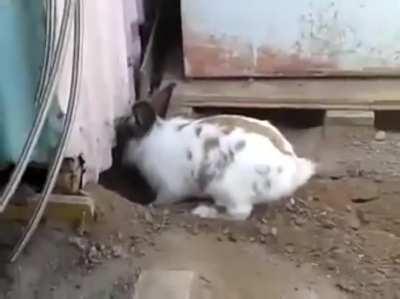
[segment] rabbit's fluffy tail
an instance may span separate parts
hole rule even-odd
[[[296,163],[295,185],[299,187],[305,184],[311,177],[315,175],[317,166],[316,163],[310,160],[303,158],[297,158]]]

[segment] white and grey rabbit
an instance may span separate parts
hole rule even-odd
[[[135,165],[157,193],[156,204],[163,204],[181,200],[190,197],[211,197],[217,206],[224,207],[229,217],[240,220],[246,219],[251,213],[254,204],[275,201],[292,195],[296,189],[303,185],[315,174],[316,164],[310,160],[296,156],[292,146],[278,130],[268,122],[238,115],[223,115],[211,116],[198,119],[188,119],[180,117],[164,119],[172,92],[176,84],[171,84],[155,94],[150,101],[139,101],[132,107],[132,116],[125,120],[130,139],[125,149],[123,159],[124,163]],[[202,217],[217,217],[217,208],[201,205],[194,209],[193,213]]]

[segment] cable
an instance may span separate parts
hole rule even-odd
[[[66,145],[69,139],[76,112],[78,93],[78,85],[80,80],[81,62],[82,50],[81,13],[81,1],[77,0],[74,12],[74,37],[73,60],[70,92],[64,127],[53,162],[48,173],[45,185],[39,199],[32,218],[22,236],[14,248],[11,255],[10,261],[13,262],[17,259],[31,238],[37,227],[41,219],[47,205],[49,195],[52,191],[58,175],[63,159]]]
[[[45,90],[43,93],[43,101],[41,104],[33,125],[16,166],[4,190],[0,199],[0,213],[3,212],[12,196],[15,192],[25,171],[31,156],[39,138],[44,125],[50,107],[53,99],[52,96],[55,88],[55,84],[61,62],[61,57],[63,57],[65,52],[66,38],[67,29],[70,22],[71,9],[75,6],[71,5],[71,0],[66,0],[62,20],[60,32],[60,36],[58,40],[52,67],[47,84],[45,86]]]

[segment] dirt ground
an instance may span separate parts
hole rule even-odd
[[[290,200],[269,206],[258,206],[249,221],[241,222],[197,219],[188,212],[193,203],[184,203],[156,210],[133,203],[114,192],[97,185],[89,186],[87,191],[98,201],[98,216],[95,224],[87,226],[83,236],[60,225],[48,223],[42,226],[22,257],[14,265],[8,265],[0,273],[0,298],[58,298],[133,298],[136,279],[142,269],[193,270],[197,273],[198,287],[193,298],[259,299],[264,298],[375,298],[400,299],[400,158],[400,134],[388,133],[377,142],[373,128],[365,127],[331,127],[284,131],[300,153],[318,160],[324,170]],[[124,192],[129,199],[139,201],[140,193]]]

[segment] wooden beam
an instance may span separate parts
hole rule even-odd
[[[230,80],[180,80],[175,92],[175,99],[181,106],[196,107],[227,107],[250,108],[287,108],[310,109],[363,110],[400,110],[400,79],[350,79],[296,79]]]
[[[91,197],[84,195],[77,196],[75,195],[60,195],[54,194],[50,196],[47,208],[44,217],[48,219],[68,222],[74,224],[80,223],[91,219],[94,217],[95,209],[95,202]],[[14,205],[10,203],[4,212],[0,216],[0,221],[28,221],[32,215],[34,209],[38,200],[34,199],[23,205]]]

